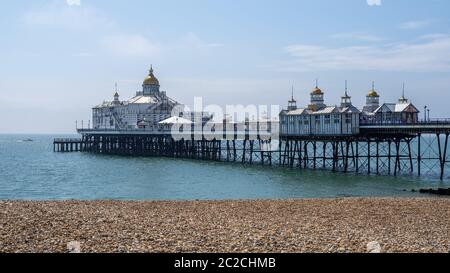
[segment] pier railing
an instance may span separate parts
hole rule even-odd
[[[72,143],[81,142],[82,140],[83,139],[75,138],[55,138],[54,141],[56,143]]]
[[[267,139],[278,139],[279,135],[279,124],[277,123],[268,124],[260,123],[242,125],[232,124],[225,126],[221,126],[221,124],[214,126],[189,126],[157,128],[134,128],[112,129],[107,128],[87,129],[78,129],[77,132],[83,135],[139,135],[162,136],[170,136],[177,139],[192,139],[190,138],[201,139],[205,138],[208,139],[258,139],[262,138]]]
[[[372,121],[374,120],[366,121],[361,121],[360,124],[362,126],[375,126],[390,125],[388,126],[395,125],[408,125],[412,126],[417,125],[431,125],[429,126],[438,125],[450,125],[450,119],[448,118],[438,118],[434,119],[426,120],[422,120],[415,122],[395,121],[377,121],[379,120]]]

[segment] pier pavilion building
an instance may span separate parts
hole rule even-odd
[[[324,102],[324,93],[317,85],[310,94],[311,99],[309,105],[305,108],[297,108],[296,102],[293,96],[289,101],[288,110],[283,110],[280,114],[280,134],[285,135],[348,135],[359,134],[360,111],[356,107],[352,105],[351,99],[346,89],[344,96],[342,97],[340,106],[327,106]]]
[[[184,111],[184,105],[179,103],[175,100],[167,96],[166,92],[160,90],[160,85],[159,81],[154,74],[153,68],[151,67],[148,74],[145,78],[142,85],[142,90],[136,92],[135,96],[127,100],[121,100],[116,86],[112,101],[106,101],[101,104],[96,106],[92,109],[93,113],[93,120],[92,129],[122,130],[144,128],[150,129],[157,128],[160,122],[172,117],[176,112],[179,117],[183,116],[188,119],[193,120],[197,118],[196,113],[188,113]],[[201,115],[203,120],[203,113],[197,113]]]
[[[385,125],[394,124],[416,124],[419,120],[419,115],[420,111],[405,97],[405,90],[403,87],[403,92],[397,103],[383,103],[381,106],[379,102],[380,96],[375,90],[374,85],[372,85],[372,88],[369,92],[366,97],[366,105],[363,107],[361,117],[361,124],[381,124],[379,125],[387,124]]]
[[[317,85],[310,94],[310,104],[304,108],[298,108],[297,103],[293,96],[288,102],[288,109],[280,112],[280,134],[286,136],[301,136],[305,135],[332,136],[359,135],[361,124],[378,124],[382,125],[399,124],[414,124],[418,122],[419,111],[405,96],[404,91],[397,103],[384,103],[380,106],[380,97],[373,85],[366,97],[366,105],[360,110],[354,106],[348,93],[347,86],[344,94],[341,98],[341,105],[327,106],[324,102],[324,93]]]

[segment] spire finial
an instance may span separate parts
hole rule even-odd
[[[316,82],[316,88],[318,88],[319,83],[319,79],[317,77]]]
[[[376,90],[375,89],[375,81],[372,81],[372,91]]]
[[[115,92],[118,92],[118,85],[116,81],[115,84]]]
[[[293,101],[294,99],[294,87],[292,84],[292,92],[291,97]]]
[[[345,80],[345,97],[348,97],[348,82],[349,81]]]
[[[403,82],[402,95],[403,99],[405,96],[405,82]]]
[[[153,74],[153,68],[151,63],[150,74]]]

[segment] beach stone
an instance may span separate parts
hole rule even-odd
[[[81,246],[79,242],[77,241],[72,241],[68,243],[67,244],[67,249],[69,252],[70,253],[81,253]]]
[[[367,252],[370,253],[380,253],[382,252],[381,245],[376,241],[372,241],[367,244]]]

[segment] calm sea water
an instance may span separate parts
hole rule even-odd
[[[82,153],[54,153],[52,141],[56,137],[73,137],[75,136],[35,135],[0,135],[0,199],[49,200],[78,199],[84,200],[101,199],[144,200],[182,200],[205,199],[273,199],[296,198],[326,198],[348,196],[422,196],[402,190],[435,187],[450,187],[450,183],[425,178],[369,176],[342,174],[325,171],[316,171],[294,170],[274,167],[246,166],[237,164],[158,158],[139,158],[97,155]],[[29,138],[34,142],[23,142]]]

